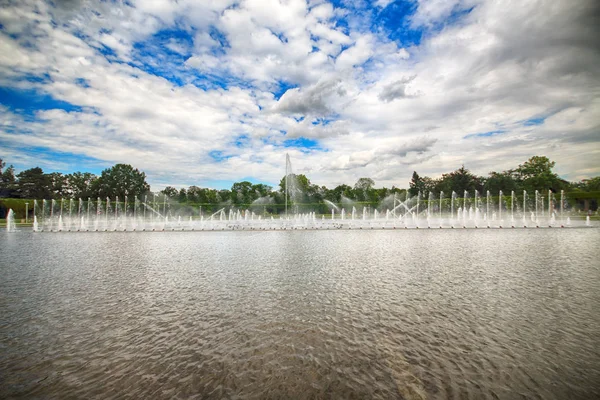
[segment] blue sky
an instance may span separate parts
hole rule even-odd
[[[180,187],[194,185],[224,188],[241,179],[276,184],[284,173],[286,152],[290,154],[294,169],[320,185],[352,184],[361,177],[372,177],[378,185],[406,187],[413,170],[434,177],[463,165],[479,174],[511,168],[534,155],[545,155],[557,162],[557,171],[565,178],[574,180],[600,174],[600,105],[598,100],[600,53],[593,39],[598,5],[593,1],[556,1],[428,0],[326,1],[318,0],[176,1],[21,1],[10,1],[0,11],[0,157],[20,170],[38,165],[48,171],[88,171],[96,173],[116,163],[128,163],[146,172],[154,190],[169,184]]]

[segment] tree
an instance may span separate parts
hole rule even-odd
[[[423,180],[416,171],[414,171],[412,177],[412,178],[409,184],[409,194],[412,196],[416,196],[419,192],[423,193],[425,190],[425,186]]]
[[[485,181],[484,189],[490,191],[491,193],[496,194],[502,189],[506,194],[510,191],[514,191],[518,190],[519,186],[518,187],[519,182],[515,179],[513,171],[509,171],[497,172],[490,172],[488,177]]]
[[[18,183],[17,193],[20,198],[33,199],[49,199],[51,196],[51,189],[52,183],[49,175],[45,174],[41,168],[36,167],[21,172],[17,175]]]
[[[253,185],[252,186],[252,190],[256,193],[258,197],[264,197],[270,195],[272,191],[272,187],[268,185],[264,184],[255,184]]]
[[[66,180],[66,186],[65,191],[68,193],[69,197],[86,199],[84,198],[96,197],[92,190],[93,185],[94,181],[98,179],[96,175],[88,172],[75,172],[65,176]]]
[[[220,199],[220,201],[225,202],[230,200],[232,196],[232,192],[226,189],[222,189],[218,191],[216,190],[212,190],[211,193],[214,193],[214,198],[216,199]],[[217,202],[215,199],[215,204],[217,204]]]
[[[232,186],[231,190],[232,196],[232,200],[233,200],[235,204],[239,205],[244,204],[250,204],[254,199],[254,195],[253,197],[254,191],[251,182],[247,181],[243,181],[241,182],[235,182]],[[236,197],[233,197],[234,193]]]
[[[202,199],[203,193],[203,189],[202,189],[197,186],[190,186],[187,191],[187,201],[191,203],[202,203],[203,197]]]
[[[185,189],[183,188],[179,191],[178,195],[177,200],[178,198],[178,202],[182,203],[187,202],[187,193]]]
[[[357,200],[364,201],[369,199],[371,194],[370,192],[375,184],[374,180],[370,178],[359,178],[357,182],[355,183],[354,188],[355,196]]]
[[[114,166],[104,170],[99,178],[95,182],[95,187],[100,197],[108,197],[113,198],[117,196],[123,199],[126,194],[130,198],[140,196],[150,191],[150,187],[146,181],[146,177],[145,173],[138,170],[127,164],[117,164]]]
[[[167,186],[166,188],[159,192],[161,193],[164,195],[165,195],[170,198],[173,198],[177,196],[178,194],[178,193],[177,189],[171,186]]]
[[[355,184],[354,187],[355,190],[366,191],[371,189],[375,184],[374,180],[370,178],[359,178]]]
[[[311,195],[311,183],[309,179],[303,174],[296,175],[292,173],[287,176],[288,182],[288,196],[296,202],[303,201],[305,197]],[[279,185],[281,193],[285,193],[286,181],[285,175],[281,180]]]
[[[47,175],[51,197],[55,199],[58,199],[66,197],[72,197],[72,193],[69,192],[67,177],[58,172],[48,173]]]
[[[341,202],[341,196],[347,197],[349,198],[353,197],[353,188],[345,184],[341,184],[330,190],[325,187],[324,198],[333,202]]]
[[[551,169],[555,166],[555,162],[551,161],[545,156],[533,156],[523,164],[519,165],[515,172],[516,175],[522,183],[522,189],[532,192],[536,190],[544,191],[549,189],[555,192],[557,192],[566,187],[567,183],[558,177]]]
[[[14,168],[11,164],[8,168],[4,169],[6,165],[1,158],[0,160],[0,197],[10,197],[14,194],[15,186],[15,181]]]
[[[600,177],[595,177],[593,178],[584,180],[583,183],[583,190],[588,191],[600,191]]]
[[[473,174],[463,166],[462,167],[448,174],[443,174],[441,178],[435,183],[435,191],[443,191],[446,193],[456,192],[460,197],[466,191],[472,194],[475,190],[482,191],[483,189],[482,180],[483,179]]]

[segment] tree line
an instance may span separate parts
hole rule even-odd
[[[443,191],[448,196],[453,190],[460,196],[465,190],[472,194],[476,189],[481,193],[490,192],[496,195],[501,189],[505,193],[526,191],[532,194],[535,190],[542,191],[551,190],[556,193],[562,190],[571,191],[600,191],[600,177],[593,178],[579,182],[569,182],[559,177],[553,170],[555,163],[544,156],[535,156],[515,168],[499,172],[493,171],[486,177],[476,176],[463,166],[455,171],[444,174],[436,180],[426,176],[421,176],[415,171],[410,182],[409,194],[414,195],[420,192],[425,197],[430,192],[437,194]]]
[[[150,198],[155,201],[157,197],[192,207],[206,207],[206,212],[225,206],[242,208],[259,207],[268,212],[277,213],[282,212],[285,202],[285,175],[276,188],[260,183],[256,184],[246,181],[234,183],[230,189],[214,189],[195,186],[180,189],[170,186],[159,192],[152,192],[145,173],[127,164],[118,164],[103,170],[99,177],[86,171],[66,174],[56,172],[46,173],[38,166],[16,174],[12,165],[7,167],[0,158],[0,198],[41,199],[81,198],[86,199],[128,197],[142,200]],[[422,177],[415,171],[407,189],[375,187],[375,182],[369,178],[361,178],[352,186],[344,184],[331,188],[314,184],[303,174],[290,174],[289,179],[294,183],[290,187],[287,200],[293,211],[322,209],[324,213],[331,208],[325,200],[336,204],[353,203],[377,206],[396,195],[403,200],[407,195],[414,196],[420,193],[426,199],[430,192],[437,196],[443,191],[447,198],[454,190],[460,197],[465,190],[472,194],[477,189],[482,195],[488,190],[495,195],[502,189],[506,195],[512,191],[520,192],[526,189],[530,194],[536,190],[557,192],[561,190],[581,192],[600,191],[600,177],[578,182],[567,182],[552,171],[556,164],[543,156],[535,156],[515,168],[500,172],[491,172],[485,177],[475,175],[463,166],[438,178]]]

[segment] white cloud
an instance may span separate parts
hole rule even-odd
[[[54,108],[29,117],[16,110],[0,108],[0,138],[6,159],[32,160],[20,148],[35,146],[97,158],[107,163],[128,162],[147,172],[151,181],[200,184],[213,179],[234,180],[249,176],[277,183],[283,173],[284,153],[290,151],[296,170],[310,171],[309,178],[319,184],[353,183],[360,176],[373,176],[378,184],[406,186],[412,171],[435,176],[464,164],[478,174],[513,167],[533,155],[544,154],[556,161],[560,173],[575,180],[597,171],[600,119],[598,100],[600,53],[593,37],[597,7],[593,1],[561,1],[520,2],[420,0],[411,24],[426,29],[421,44],[408,49],[399,47],[381,31],[365,32],[357,23],[344,30],[336,25],[336,17],[361,18],[326,2],[243,1],[233,8],[231,1],[205,2],[182,0],[110,4],[74,1],[57,8],[29,0],[0,9],[0,85],[35,90],[82,108],[68,112]],[[136,59],[135,43],[166,47],[189,58],[178,65],[168,58]],[[182,29],[195,35],[188,42],[172,39],[159,44],[148,42],[160,29]],[[318,140],[316,149],[282,148],[284,141],[302,137]],[[281,80],[292,86],[277,100],[273,94]],[[452,13],[476,8],[450,24],[447,19]],[[216,162],[210,152],[220,151],[232,158]],[[525,124],[531,117],[547,117],[541,124]],[[194,86],[198,79],[212,80],[213,85]],[[165,72],[179,73],[180,83],[175,83]],[[101,54],[102,44],[112,49],[116,55]],[[504,132],[488,137],[475,135],[494,131]],[[243,136],[244,146],[235,144]],[[52,164],[40,157],[43,166]]]
[[[370,58],[373,53],[373,39],[369,36],[360,36],[353,46],[343,51],[336,59],[336,68],[342,70],[362,65],[364,63]]]
[[[417,0],[418,4],[416,12],[411,19],[414,26],[419,26],[421,25],[430,26],[441,22],[448,17],[454,12],[463,11],[483,2],[479,0]]]
[[[377,7],[386,8],[389,4],[393,2],[395,0],[376,0],[375,4]]]

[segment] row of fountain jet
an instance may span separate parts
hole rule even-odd
[[[427,200],[422,200],[420,194],[402,200],[394,198],[393,208],[382,211],[374,210],[371,214],[366,206],[359,210],[354,206],[348,211],[330,202],[331,214],[317,216],[315,212],[301,213],[267,217],[248,210],[231,209],[227,211],[223,208],[209,215],[190,216],[172,215],[168,212],[166,199],[160,204],[135,199],[131,204],[126,196],[122,202],[118,198],[102,200],[43,200],[40,204],[34,200],[33,227],[34,232],[141,231],[189,230],[258,230],[313,229],[381,229],[414,228],[488,228],[517,227],[560,227],[576,225],[566,213],[564,192],[560,192],[560,201],[557,205],[553,193],[548,193],[547,209],[543,198],[539,192],[535,191],[533,206],[528,207],[527,192],[523,192],[521,208],[514,191],[507,197],[500,190],[497,205],[489,190],[483,198],[476,190],[472,199],[466,190],[462,199],[454,192],[446,199],[442,191],[437,199],[429,192]],[[7,230],[15,230],[14,213],[9,211]],[[591,226],[588,216],[585,225]]]

